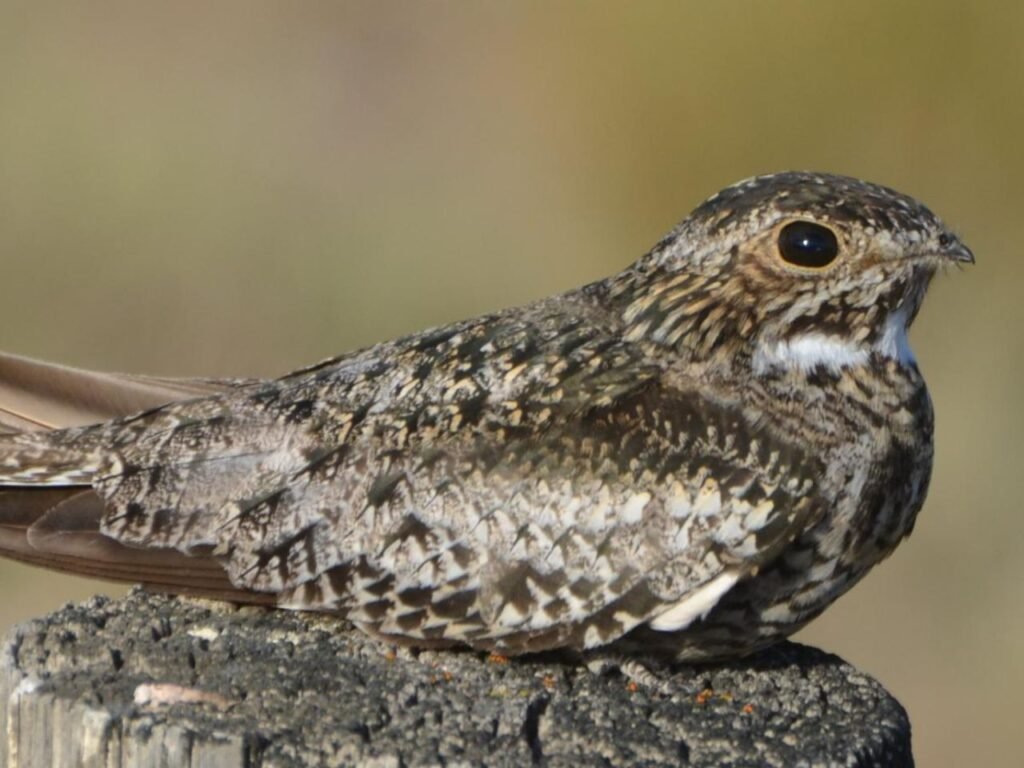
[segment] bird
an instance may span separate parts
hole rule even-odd
[[[377,344],[273,379],[177,379],[98,373],[3,354],[0,363],[0,554],[29,563],[176,593],[335,615],[383,641],[425,648],[464,647],[506,655],[562,650],[699,662],[741,657],[770,646],[806,625],[895,549],[911,531],[926,495],[933,459],[933,408],[906,335],[935,273],[975,261],[969,248],[924,204],[889,188],[846,176],[792,171],[748,178],[709,197],[646,254],[617,274],[556,296]]]

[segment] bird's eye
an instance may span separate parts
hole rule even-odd
[[[838,240],[832,230],[825,226],[809,221],[795,221],[783,227],[778,236],[778,246],[781,257],[788,263],[801,267],[815,269],[825,267],[835,260],[839,252]]]

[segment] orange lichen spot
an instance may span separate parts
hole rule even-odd
[[[743,706],[742,711],[745,714],[752,714],[754,711],[754,706],[749,703]]]
[[[555,676],[550,674],[544,676],[541,681],[544,688],[548,690],[553,690],[556,686],[556,680]]]
[[[706,704],[713,696],[715,692],[709,688],[703,690],[695,696],[695,700],[697,704],[702,705]]]
[[[509,658],[501,653],[493,652],[489,654],[487,661],[490,663],[498,665],[503,665],[508,664]]]
[[[627,691],[631,693],[635,693],[639,690],[640,686],[636,681],[631,680],[626,684]]]

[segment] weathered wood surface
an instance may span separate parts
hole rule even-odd
[[[15,628],[5,643],[0,681],[6,706],[0,714],[5,742],[0,754],[2,766],[36,767],[221,766],[225,768],[322,765],[413,766],[622,766],[626,765],[757,766],[911,766],[909,722],[903,708],[877,683],[835,657],[806,646],[787,644],[748,660],[724,666],[680,669],[660,674],[668,692],[631,685],[619,673],[601,674],[555,659],[499,661],[480,654],[392,651],[337,622],[311,616],[163,597],[136,591],[124,600],[93,599]]]

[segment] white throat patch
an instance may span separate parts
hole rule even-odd
[[[753,358],[753,366],[756,373],[764,373],[773,368],[794,369],[807,372],[821,365],[833,370],[865,364],[870,357],[870,351],[868,347],[835,336],[818,333],[810,333],[787,340],[763,342],[758,346]]]
[[[907,327],[909,318],[907,308],[901,308],[889,315],[883,334],[876,347],[881,355],[897,360],[901,363],[908,365],[916,362],[915,356],[910,348],[907,333]]]
[[[887,321],[881,337],[874,346],[858,343],[833,335],[811,332],[785,340],[764,341],[759,344],[754,354],[752,363],[755,373],[761,374],[775,368],[792,369],[807,372],[819,366],[835,371],[867,364],[873,352],[904,364],[911,364],[916,362],[907,338],[907,312],[901,309],[891,314]]]

